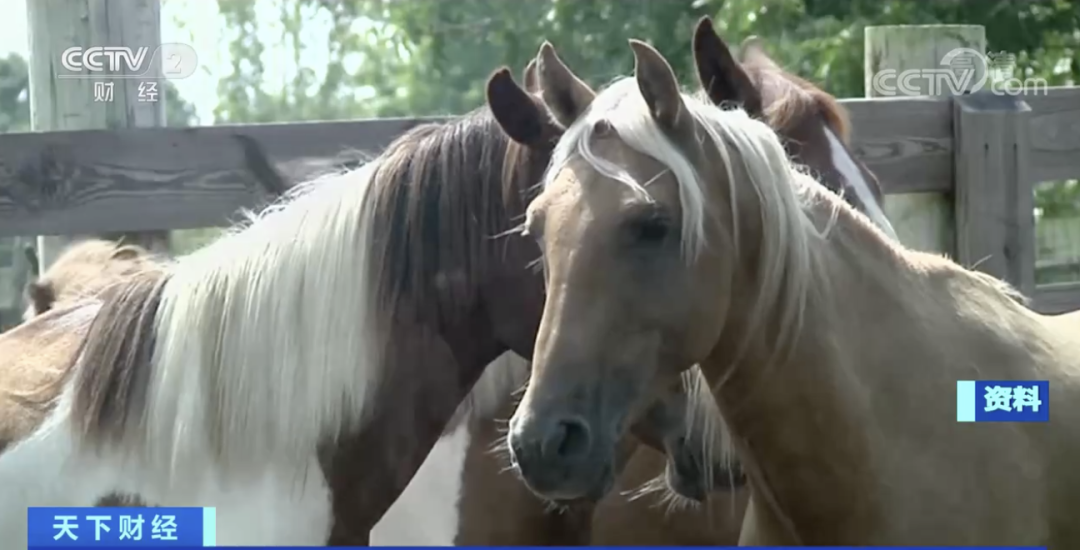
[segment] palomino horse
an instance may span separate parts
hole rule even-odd
[[[245,226],[191,255],[135,273],[97,299],[50,311],[0,337],[0,357],[18,364],[10,371],[52,373],[56,385],[37,379],[29,392],[50,415],[33,434],[13,444],[0,459],[0,483],[14,489],[0,495],[1,532],[25,533],[21,509],[34,504],[87,504],[112,491],[137,494],[153,504],[217,504],[221,513],[242,505],[253,487],[277,484],[258,496],[279,504],[280,529],[248,530],[249,537],[220,543],[306,544],[327,542],[328,503],[335,518],[328,539],[334,545],[366,543],[369,531],[404,488],[487,363],[509,348],[529,356],[543,300],[543,280],[525,268],[535,255],[535,245],[510,231],[525,207],[520,193],[538,181],[549,156],[520,148],[508,164],[508,141],[486,109],[448,123],[419,126],[399,138],[378,158],[356,170],[300,185]],[[685,429],[659,435],[665,450],[684,436]]]
[[[545,506],[524,494],[511,476],[499,475],[501,463],[486,450],[501,431],[497,420],[481,418],[468,433],[457,433],[442,440],[383,522],[398,524],[399,537],[376,530],[379,543],[444,544],[453,541],[464,545],[535,543],[542,532],[552,544],[582,539],[565,533],[566,528],[588,532],[588,521],[575,518],[587,511],[563,512],[562,532],[545,523]],[[805,82],[780,70],[760,49],[743,48],[745,67],[739,67],[706,18],[695,32],[695,55],[701,81],[713,83],[709,94],[716,102],[733,102],[751,106],[788,138],[784,143],[821,177],[826,186],[843,194],[857,207],[866,207],[858,198],[873,195],[873,201],[881,200],[875,178],[852,157],[846,146],[848,126],[843,112],[831,97]],[[641,500],[634,501],[613,497],[604,499],[594,515],[592,541],[597,544],[650,541],[657,543],[724,543],[730,535],[701,529],[702,522],[689,519],[692,513],[666,519]],[[504,111],[495,106],[495,116],[527,112],[530,105],[513,105],[516,98],[524,97],[506,71],[498,72],[489,83],[489,97],[500,93],[493,105],[504,104]],[[654,475],[659,464],[653,452],[643,448],[634,454],[621,484],[630,488]],[[719,525],[742,513],[721,506],[714,509]],[[891,228],[875,201],[866,211],[889,232]],[[421,510],[433,529],[416,529],[412,509]],[[511,402],[498,414],[504,418],[513,411]],[[456,524],[446,524],[447,518],[460,516]],[[527,73],[527,89],[536,77]],[[509,135],[522,135],[512,127]],[[453,482],[460,470],[460,484]],[[461,452],[467,453],[462,467]],[[767,90],[764,101],[760,90]]]
[[[35,274],[35,279],[26,285],[26,298],[29,303],[23,315],[24,322],[55,308],[64,308],[96,295],[130,275],[146,269],[155,259],[148,250],[136,245],[130,245],[102,239],[89,239],[74,243],[66,249],[43,274]],[[48,412],[48,408],[31,406],[21,399],[9,399],[10,393],[0,399],[0,417],[5,419],[0,425],[0,452],[11,443],[22,439],[35,430]],[[99,505],[134,506],[142,504],[137,498],[113,493],[100,498]],[[34,247],[26,247],[25,252],[32,267],[40,264]],[[11,384],[0,384],[10,389]],[[22,383],[31,381],[22,377]]]
[[[95,295],[130,275],[144,270],[155,260],[148,251],[136,245],[122,245],[113,241],[97,239],[88,239],[74,244],[66,249],[45,272],[27,285],[26,293],[29,303],[23,317],[25,321],[56,307],[63,307],[74,303],[85,297]]]
[[[27,285],[26,292],[29,303],[23,317],[28,320],[55,308],[64,308],[75,304],[81,299],[93,295],[118,282],[128,275],[143,270],[152,260],[148,252],[138,246],[126,245],[121,246],[114,242],[94,239],[79,242],[66,249],[46,272]],[[28,407],[24,400],[9,398],[16,394],[10,393],[16,382],[6,380],[9,376],[20,381],[19,385],[38,386],[42,379],[23,372],[17,374],[12,370],[0,370],[0,387],[9,391],[0,395],[0,443],[0,453],[13,442],[21,439],[33,431],[43,420],[46,410],[39,407]],[[50,371],[44,371],[40,376],[51,376]],[[36,254],[33,259],[36,266]]]
[[[645,544],[735,544],[739,527],[731,520],[741,517],[745,494],[715,498],[708,506],[681,510],[669,515],[648,498],[629,499],[614,494],[602,500],[588,521],[589,509],[573,508],[562,513],[564,521],[554,526],[545,513],[550,509],[529,494],[512,475],[501,474],[506,464],[489,451],[505,433],[504,424],[495,419],[510,417],[516,404],[507,401],[499,411],[476,420],[468,433],[458,433],[442,440],[386,518],[398,525],[399,539],[376,531],[377,540],[423,544],[500,545],[533,544],[546,539],[551,545],[576,541],[604,545]],[[778,130],[788,150],[819,176],[826,187],[843,196],[891,234],[892,228],[880,209],[881,193],[875,178],[849,151],[847,142],[850,131],[845,113],[832,97],[805,81],[783,71],[755,44],[742,47],[743,64],[737,63],[723,40],[716,33],[707,17],[695,28],[693,48],[699,78],[713,103],[740,105]],[[532,111],[542,123],[543,119],[526,93],[538,89],[537,75],[527,71],[525,91],[520,89],[506,70],[497,72],[488,83],[488,98],[494,113],[511,137],[529,145],[528,131],[540,124],[527,115]],[[663,459],[650,449],[642,448],[634,452],[618,485],[628,493],[662,471]],[[547,66],[558,68],[546,89],[567,90],[579,85],[554,53],[542,48],[540,59],[548,52]],[[417,514],[408,510],[423,510],[432,528],[416,528]],[[524,382],[525,369],[519,366],[520,382]],[[453,467],[449,473],[435,464]],[[447,517],[458,520],[447,526]],[[589,97],[591,89],[577,96]],[[582,111],[586,103],[573,108]],[[498,403],[488,405],[494,412]]]
[[[681,92],[667,60],[645,43],[632,41],[636,77],[617,81],[598,95],[589,111],[566,132],[556,148],[541,194],[529,205],[526,228],[541,243],[549,294],[537,342],[530,384],[510,424],[510,447],[522,477],[538,493],[566,496],[590,491],[619,434],[613,428],[641,395],[612,394],[612,388],[646,388],[696,363],[706,372],[735,441],[754,495],[744,525],[741,543],[756,545],[1017,545],[1072,549],[1080,543],[1080,531],[1070,511],[1080,505],[1077,477],[1080,369],[1080,329],[1074,316],[1042,316],[1026,308],[1007,284],[938,256],[906,249],[791,164],[773,130],[739,110],[724,111]],[[1049,380],[1052,407],[1049,424],[972,424],[954,422],[956,379]],[[553,422],[570,416],[585,424],[589,437],[569,464],[565,458],[537,453]]]

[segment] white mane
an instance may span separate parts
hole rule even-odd
[[[150,387],[146,450],[155,466],[199,464],[215,456],[224,457],[226,468],[243,468],[248,459],[303,466],[323,437],[333,437],[345,426],[362,421],[381,372],[374,335],[374,308],[368,278],[371,223],[370,184],[377,163],[370,163],[354,171],[310,181],[252,219],[251,224],[173,263],[156,318],[157,334]]]
[[[761,259],[758,268],[760,287],[753,325],[763,322],[761,315],[781,305],[780,334],[776,337],[780,347],[800,329],[808,291],[818,268],[809,246],[811,239],[824,237],[832,226],[819,230],[803,207],[810,197],[819,193],[820,184],[791,163],[776,133],[766,124],[752,118],[740,109],[724,110],[684,92],[682,99],[689,112],[706,134],[727,169],[729,202],[733,224],[730,240],[739,256],[739,215],[761,216],[761,241],[755,244]],[[589,145],[595,122],[606,119],[629,147],[664,164],[678,181],[682,213],[682,246],[688,261],[693,261],[709,244],[706,220],[707,190],[717,182],[704,182],[689,159],[655,122],[634,78],[625,76],[598,94],[587,111],[569,128],[555,148],[544,182],[548,186],[570,158],[577,154],[602,174],[625,184],[641,196],[648,197],[647,182],[639,182],[622,167],[594,154]],[[740,214],[737,193],[749,191],[756,194],[759,211]],[[731,167],[740,160],[745,176],[737,178]],[[750,326],[750,333],[761,326]]]

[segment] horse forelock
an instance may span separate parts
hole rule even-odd
[[[807,301],[814,290],[823,287],[814,283],[822,274],[821,266],[812,253],[811,239],[824,237],[831,225],[821,231],[807,210],[809,200],[820,185],[791,163],[775,131],[763,122],[754,119],[741,109],[726,110],[711,104],[698,95],[682,94],[683,103],[707,137],[711,154],[704,155],[723,164],[727,174],[727,194],[732,228],[717,227],[733,245],[735,258],[742,259],[741,245],[757,250],[758,264],[756,270],[757,299],[748,324],[747,339],[765,327],[766,316],[775,314],[779,330],[776,339],[776,356],[787,353],[801,328]],[[579,155],[598,171],[648,196],[645,183],[637,181],[623,168],[593,154],[589,147],[591,131],[599,119],[607,120],[629,147],[662,163],[674,176],[677,182],[682,210],[682,230],[683,246],[690,260],[706,248],[708,199],[716,194],[706,191],[717,183],[703,181],[690,156],[676,145],[654,121],[634,78],[624,78],[598,93],[587,113],[574,123],[559,142],[544,181],[548,186],[572,155]],[[756,242],[744,243],[740,233],[740,216],[762,220]],[[738,196],[757,197],[753,202],[756,212],[740,212],[741,206],[747,203]],[[736,181],[734,166],[740,166],[746,176]]]
[[[765,118],[780,135],[800,135],[798,130],[808,124],[823,125],[826,156],[818,158],[818,162],[829,164],[839,176],[838,180],[821,179],[821,182],[869,217],[890,237],[897,239],[895,231],[884,210],[880,186],[865,177],[863,171],[870,172],[865,166],[861,167],[850,149],[851,126],[847,112],[836,99],[810,82],[785,71],[772,63],[751,63],[747,68],[758,89],[767,97],[765,104]],[[803,158],[807,164],[813,164],[810,158]],[[803,139],[816,139],[813,135]]]
[[[523,162],[530,158],[527,153],[509,148],[509,141],[487,109],[483,108],[446,123],[428,124],[414,128],[396,139],[381,156],[381,165],[374,177],[376,193],[375,258],[379,258],[376,283],[382,307],[394,311],[395,316],[430,315],[446,318],[475,302],[477,288],[487,275],[495,259],[499,238],[511,225],[509,209],[522,207],[522,198],[513,191],[516,183],[503,176],[514,175],[506,161]]]
[[[809,81],[786,71],[774,64],[749,62],[745,67],[755,85],[763,94],[768,96],[765,107],[765,115],[770,125],[780,133],[788,132],[807,118],[819,116],[823,118],[826,125],[846,144],[850,144],[851,126],[847,112],[836,99]]]

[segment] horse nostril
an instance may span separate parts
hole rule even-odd
[[[580,422],[563,422],[562,425],[565,433],[563,441],[558,450],[559,456],[574,456],[584,454],[588,451],[590,445],[589,428]]]
[[[582,421],[578,419],[565,419],[557,422],[548,437],[544,442],[541,452],[545,457],[557,457],[563,459],[569,459],[578,458],[585,455],[589,452],[591,444],[591,434],[588,426]]]

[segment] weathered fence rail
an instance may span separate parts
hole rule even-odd
[[[254,154],[263,154],[288,174],[303,177],[302,171],[318,165],[326,166],[345,149],[376,152],[396,136],[415,125],[442,118],[420,118],[183,128],[98,130],[0,135],[0,236],[198,227],[219,224],[238,208],[256,203],[263,193],[251,168]],[[892,193],[948,192],[953,190],[952,112],[950,98],[843,99],[856,129],[856,151]],[[1046,151],[1066,157],[1057,163],[1067,163],[1068,151]],[[258,143],[259,151],[251,151],[250,143]],[[1080,106],[1080,89],[1073,95]]]
[[[91,231],[132,231],[163,228],[178,229],[219,225],[239,207],[251,207],[266,194],[257,181],[255,167],[269,160],[287,176],[296,178],[321,168],[329,169],[348,149],[377,152],[403,131],[431,119],[397,119],[175,128],[98,130],[0,135],[0,236],[77,233]]]
[[[256,177],[260,167],[270,163],[294,182],[335,166],[350,151],[376,153],[399,134],[416,125],[441,118],[417,118],[184,128],[131,128],[0,135],[0,236],[69,234],[192,228],[225,224],[239,208],[258,205],[267,195]],[[961,96],[928,96],[841,100],[854,125],[854,151],[881,180],[887,194],[940,193],[955,204],[954,243],[942,251],[1009,281],[1034,298],[1036,308],[1050,313],[1080,308],[1080,282],[1035,288],[1033,277],[1035,244],[1031,198],[1035,183],[1080,177],[1080,87],[1058,87],[1017,97],[1003,97],[984,92]]]
[[[377,152],[399,134],[416,125],[445,117],[174,128],[99,130],[0,134],[0,236],[190,228],[220,224],[238,208],[255,204],[264,194],[252,172],[253,155],[264,155],[287,174],[301,178],[315,167],[331,168],[346,150]],[[955,192],[954,98],[944,97],[841,99],[855,128],[854,151],[880,179],[887,193]],[[1023,97],[1030,107],[1028,173],[1031,183],[1080,177],[1080,87],[1053,87],[1044,95]]]

